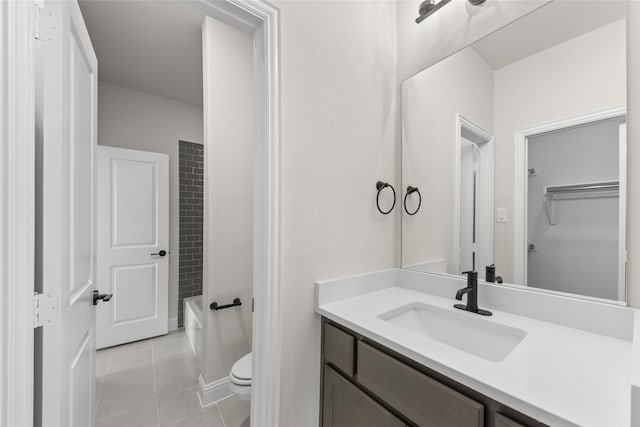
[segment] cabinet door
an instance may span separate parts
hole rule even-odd
[[[324,372],[323,419],[322,427],[403,427],[406,425],[396,418],[389,412],[331,368],[325,365]]]

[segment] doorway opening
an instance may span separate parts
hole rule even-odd
[[[112,297],[99,304],[96,337],[99,361],[96,420],[103,425],[123,418],[159,417],[158,422],[201,416],[207,407],[235,399],[236,412],[249,416],[249,400],[240,402],[230,390],[229,374],[235,362],[251,352],[252,338],[254,186],[256,161],[255,85],[253,35],[210,16],[211,9],[206,3],[158,2],[81,2],[80,7],[103,71],[98,86],[98,219],[97,280],[99,292]],[[120,25],[113,27],[103,16],[112,16]],[[163,46],[169,44],[178,47],[168,54]],[[154,399],[156,415],[148,408]],[[155,382],[153,392],[144,388]],[[144,31],[139,31],[140,22],[145,22]],[[184,329],[184,313],[189,324]]]
[[[530,128],[517,133],[516,146],[516,184],[515,275],[516,283],[559,292],[583,295],[588,298],[612,300],[624,302],[626,298],[626,114],[625,108],[616,108]]]
[[[18,83],[39,94],[33,87],[41,84],[50,96],[35,98],[45,110],[46,124],[72,133],[72,138],[64,138],[64,133],[36,127],[36,131],[58,144],[43,144],[43,153],[38,155],[43,169],[57,179],[41,179],[51,191],[38,190],[51,201],[61,194],[48,209],[57,213],[56,206],[71,210],[62,226],[53,218],[36,210],[36,220],[42,220],[42,240],[49,244],[37,248],[48,258],[41,263],[46,267],[59,268],[63,274],[42,274],[48,278],[46,290],[53,300],[58,297],[57,318],[42,322],[41,347],[33,339],[33,334],[27,333],[24,338],[32,345],[15,348],[14,360],[46,361],[48,368],[25,373],[18,382],[31,389],[19,396],[27,396],[24,407],[43,405],[36,417],[61,425],[76,423],[92,425],[96,409],[93,377],[95,370],[95,302],[106,303],[109,298],[104,294],[92,295],[96,289],[94,245],[95,220],[93,164],[98,123],[95,117],[85,119],[96,112],[98,77],[95,58],[81,11],[75,2],[45,2],[19,9],[21,14],[9,18],[11,31],[29,33],[28,40],[34,39],[31,23],[36,22],[34,14],[38,12],[46,29],[34,44],[26,43],[18,56],[35,57],[28,61],[15,61],[13,53],[6,68],[12,75],[23,76]],[[254,92],[255,131],[252,137],[256,141],[255,180],[260,185],[253,203],[261,221],[255,221],[254,233],[257,244],[253,259],[256,304],[260,308],[253,323],[257,330],[254,349],[258,355],[253,362],[255,381],[252,391],[258,398],[251,401],[257,424],[277,425],[279,410],[279,324],[278,320],[279,252],[279,207],[278,40],[278,10],[267,4],[235,1],[189,3],[208,8],[210,15],[248,34],[252,42],[251,88]],[[34,63],[40,61],[43,50],[46,61],[52,58],[54,65],[37,74],[36,79],[43,75],[45,82],[34,82]],[[38,103],[35,114],[16,124],[26,135],[34,131],[26,129],[42,111]],[[23,288],[16,302],[33,297],[33,289]],[[71,307],[85,317],[74,325]],[[23,221],[38,231],[34,220],[27,215]],[[155,2],[164,5],[186,5],[181,2]],[[33,415],[16,424],[32,424]],[[80,339],[81,347],[76,341],[64,338],[65,334]],[[25,310],[28,320],[33,322],[32,310]],[[26,138],[24,144],[35,147],[33,139]],[[150,3],[130,2],[146,8]],[[28,250],[35,252],[34,244],[30,242]],[[29,198],[33,200],[37,194],[31,190]],[[71,380],[63,374],[72,370]],[[61,163],[64,173],[56,174]],[[156,73],[149,73],[146,77],[152,80]],[[69,275],[72,280],[57,280]],[[12,97],[9,105],[15,105],[16,100]],[[59,148],[59,153],[47,152]],[[127,2],[118,2],[119,8]],[[66,251],[67,242],[72,250]],[[59,256],[59,262],[51,262]]]
[[[479,271],[479,277],[484,278],[484,267],[493,264],[493,204],[494,162],[494,140],[493,136],[458,113],[456,123],[455,202],[454,240],[456,249],[453,259],[456,275],[466,271]]]

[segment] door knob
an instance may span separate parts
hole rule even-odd
[[[149,255],[157,255],[163,257],[167,254],[167,251],[163,250],[161,250],[157,253],[152,253]]]
[[[94,290],[93,293],[93,304],[94,306],[98,304],[99,300],[104,300],[102,301],[106,302],[110,301],[113,295],[111,294],[100,294],[98,290]]]

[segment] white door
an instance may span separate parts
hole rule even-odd
[[[97,276],[100,292],[113,295],[111,302],[98,307],[97,319],[97,348],[107,347],[164,334],[168,332],[168,276],[169,256],[168,155],[99,145],[97,170],[98,218],[97,244],[98,256]]]
[[[56,323],[43,327],[42,422],[44,426],[71,426],[84,427],[93,425],[95,402],[95,309],[92,298],[95,287],[94,155],[97,135],[97,61],[78,5],[75,1],[45,2],[40,17],[40,32],[42,51],[42,84],[43,96],[37,101],[42,115],[38,117],[42,124],[42,260],[43,292],[57,295],[59,314]]]

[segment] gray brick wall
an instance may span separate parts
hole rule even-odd
[[[179,286],[178,327],[183,326],[183,299],[189,297],[202,294],[203,237],[203,196],[204,174],[204,150],[202,144],[179,141],[179,233],[180,237],[179,262]]]

